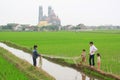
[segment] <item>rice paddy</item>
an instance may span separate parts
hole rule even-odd
[[[95,45],[98,49],[98,51],[101,55],[101,59],[102,63],[101,65],[101,69],[107,72],[109,72],[115,74],[120,75],[120,51],[119,53],[120,47],[120,31],[118,30],[114,31],[104,31],[86,32],[0,32],[0,40],[6,41],[10,41],[21,46],[23,46],[27,47],[27,48],[32,50],[32,48],[34,44],[38,45],[38,47],[39,53],[56,56],[69,57],[76,57],[81,55],[82,49],[86,49],[87,53],[86,55],[88,61],[89,51],[89,42],[92,41],[93,41]]]

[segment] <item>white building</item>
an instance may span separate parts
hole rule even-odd
[[[23,30],[23,26],[19,24],[12,29],[15,31],[22,31]]]

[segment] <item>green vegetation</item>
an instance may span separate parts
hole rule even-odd
[[[90,70],[86,68],[85,67],[83,71],[86,73],[86,74],[99,77],[100,79],[101,80],[117,80],[115,79],[110,76],[109,77],[104,75],[101,75],[100,73]]]
[[[26,77],[28,76],[25,76],[25,74],[16,68],[14,64],[10,63],[5,59],[2,57],[1,52],[4,51],[0,49],[0,80],[9,80],[7,79],[12,80],[28,80],[30,79]]]
[[[0,80],[54,80],[52,77],[42,70],[40,69],[38,69],[34,67],[28,63],[20,59],[13,55],[9,52],[2,48],[0,48]]]
[[[3,58],[0,56],[0,66],[1,64],[0,69],[0,80],[8,80],[9,77],[9,80],[30,80],[24,75],[26,74],[24,74],[17,69],[14,65],[8,62]]]
[[[103,31],[85,32],[0,32],[0,40],[7,41],[5,40],[13,42],[18,45],[28,47],[26,48],[31,49],[34,44],[37,44],[38,46],[39,52],[43,54],[58,56],[71,57],[75,57],[80,55],[83,48],[87,50],[87,58],[89,54],[89,41],[93,41],[98,49],[97,53],[98,52],[101,53],[102,58],[101,56],[102,62],[101,69],[107,72],[108,72],[120,75],[120,56],[119,52],[120,48],[120,31],[118,30],[114,31]],[[69,62],[73,62],[74,61],[70,61],[66,60]]]

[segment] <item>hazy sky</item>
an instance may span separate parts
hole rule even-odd
[[[35,24],[34,25],[38,23],[38,6],[41,5],[44,7],[45,14],[47,14],[47,7],[50,5],[54,9],[56,14],[58,15],[62,22],[62,25],[71,24],[76,25],[80,23],[83,23],[87,25],[99,25],[106,24],[120,25],[120,0],[0,0],[0,24],[15,23],[31,24]]]

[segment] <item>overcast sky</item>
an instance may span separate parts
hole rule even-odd
[[[106,25],[111,24],[116,25],[120,25],[120,0],[0,0],[0,26],[1,24],[14,23],[31,24],[32,24],[36,25],[38,22],[38,6],[41,5],[44,7],[44,11],[46,15],[47,13],[47,8],[49,5],[52,6],[52,7],[57,15],[58,15],[61,20],[63,26],[64,25],[71,24],[76,25],[80,23],[82,23],[88,25],[101,25],[105,24]]]

